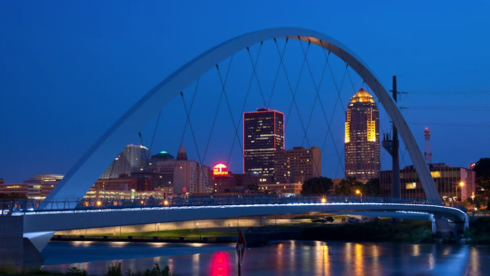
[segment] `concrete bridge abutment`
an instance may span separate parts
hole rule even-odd
[[[32,270],[36,270],[40,268],[44,260],[41,254],[34,245],[28,238],[24,238],[24,216],[0,216],[0,271],[10,273],[27,271]]]

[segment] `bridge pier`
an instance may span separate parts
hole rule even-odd
[[[41,254],[31,241],[27,238],[24,238],[24,216],[0,216],[0,272],[19,272],[31,270],[36,270],[40,268],[44,260]]]
[[[432,233],[440,237],[445,238],[459,238],[459,235],[465,232],[469,227],[469,218],[466,214],[465,220],[460,222],[455,222],[443,217],[437,216],[432,219]]]

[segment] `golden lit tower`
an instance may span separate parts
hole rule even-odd
[[[380,153],[379,130],[379,111],[373,97],[367,92],[361,88],[351,99],[346,112],[345,135],[345,173],[346,177],[354,177],[360,180],[368,180],[372,178],[378,177],[380,166]]]

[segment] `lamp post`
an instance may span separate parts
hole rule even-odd
[[[356,194],[360,195],[361,203],[362,201],[362,192],[358,189],[354,192],[356,192]]]
[[[466,184],[462,181],[460,181],[456,187],[456,200],[458,196],[457,193],[458,186],[461,187],[461,202],[462,200],[462,189],[465,185]]]

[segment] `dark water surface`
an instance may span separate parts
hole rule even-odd
[[[299,241],[286,241],[258,248],[253,248],[246,251],[242,267],[242,275],[396,275],[490,275],[490,246],[376,243],[362,243]],[[123,270],[142,271],[158,262],[162,267],[169,264],[170,270],[179,275],[209,275],[218,276],[237,275],[237,259],[233,244],[180,244],[115,242],[111,243],[93,242],[51,242],[43,253],[46,259],[43,270],[66,271],[71,265],[87,270],[91,274],[106,274],[109,264],[121,261]]]

